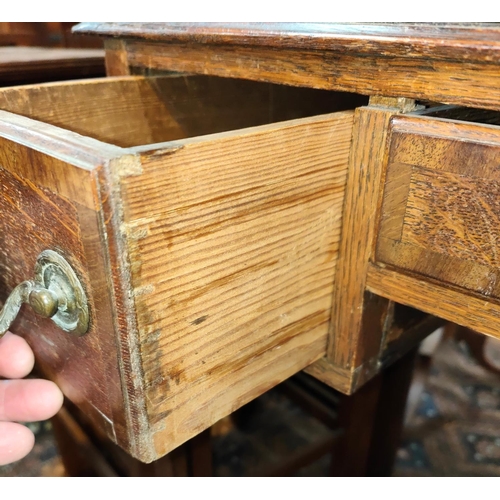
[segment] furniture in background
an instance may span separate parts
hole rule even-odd
[[[90,48],[103,49],[103,42],[98,37],[84,36],[75,37],[71,32],[72,27],[78,23],[70,22],[59,23],[41,22],[26,22],[20,23],[0,22],[0,46],[30,46],[60,48]]]
[[[0,22],[0,87],[76,79],[99,77],[105,75],[103,42],[95,37],[76,37],[71,34],[71,28],[77,23],[12,23]]]
[[[104,63],[104,51],[97,49],[82,49],[52,48],[13,46],[11,47],[0,47],[0,86],[7,86],[86,78],[91,78],[103,76],[105,72]]]

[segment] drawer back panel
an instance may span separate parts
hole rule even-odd
[[[172,76],[168,77],[131,77],[109,78],[7,88],[0,91],[0,109],[28,117],[121,147],[129,147],[170,141],[216,133],[354,108],[365,103],[367,99],[361,95],[291,87],[235,79],[204,76]]]

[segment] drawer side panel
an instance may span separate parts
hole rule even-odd
[[[159,457],[202,430],[325,354],[340,233],[347,168],[353,123],[353,112],[345,112],[175,143],[175,148],[143,155],[141,170],[121,180],[124,211],[124,229],[128,242],[149,416]]]

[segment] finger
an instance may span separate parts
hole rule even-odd
[[[52,382],[46,380],[34,379],[28,380],[14,380],[0,381],[0,421],[14,421],[25,422],[45,420],[55,415],[61,407],[63,402],[63,396],[59,388]]]
[[[22,378],[28,375],[34,367],[34,356],[32,351],[27,342],[22,338],[8,331],[0,340],[0,377],[12,379]]]
[[[23,425],[11,422],[0,422],[0,466],[8,464],[24,458],[33,448],[35,440],[33,432]]]

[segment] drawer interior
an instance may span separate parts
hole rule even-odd
[[[421,116],[438,118],[483,124],[500,125],[500,112],[492,110],[473,108],[467,108],[459,106],[449,105],[431,105],[427,107],[411,114],[414,116]]]
[[[21,115],[121,147],[131,147],[183,139],[350,109],[366,104],[367,98],[361,95],[278,85],[234,79],[205,76],[161,76],[146,78],[142,77],[108,78],[39,85],[5,88],[0,93],[0,109]]]

